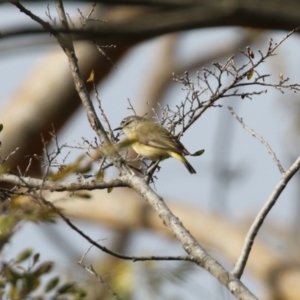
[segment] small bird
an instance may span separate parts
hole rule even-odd
[[[129,140],[130,144],[137,154],[153,161],[161,160],[172,157],[182,162],[191,174],[195,174],[196,171],[183,155],[190,155],[186,148],[164,127],[145,118],[134,115],[124,118],[121,122],[120,127],[114,130],[122,130]]]

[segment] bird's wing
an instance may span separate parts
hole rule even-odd
[[[157,130],[154,132],[149,132],[145,125],[146,124],[141,124],[139,128],[139,134],[137,138],[137,139],[141,143],[155,148],[168,150],[184,154],[189,154],[189,153],[185,148],[168,130],[161,126],[157,125]],[[164,138],[158,139],[157,138],[157,132],[159,132],[159,134]]]

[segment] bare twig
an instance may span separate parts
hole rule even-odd
[[[247,59],[246,63],[239,67],[235,66],[234,56],[230,57],[225,64],[217,63],[212,64],[217,68],[211,69],[203,68],[203,77],[199,73],[197,77],[198,81],[196,84],[190,77],[186,71],[183,76],[175,76],[174,81],[180,83],[185,87],[182,89],[187,91],[187,97],[189,101],[185,101],[179,111],[178,119],[173,124],[181,124],[183,119],[187,117],[188,120],[177,135],[179,137],[209,108],[215,106],[217,101],[223,98],[229,97],[240,97],[243,99],[247,98],[252,99],[252,96],[259,95],[266,92],[265,90],[258,91],[242,92],[238,89],[244,86],[261,86],[274,88],[283,93],[286,89],[295,92],[300,92],[300,84],[287,84],[288,78],[280,79],[278,83],[269,83],[264,80],[270,76],[267,74],[260,75],[257,71],[257,67],[261,65],[266,59],[276,54],[275,52],[284,41],[297,31],[297,28],[282,38],[278,43],[273,44],[273,39],[270,40],[267,50],[263,53],[259,51],[260,57],[254,62],[254,54],[249,48],[247,52],[242,52]],[[223,77],[229,77],[233,80],[226,86],[222,87]],[[200,101],[199,97],[206,94],[206,99]],[[190,107],[185,109],[187,103]],[[215,81],[216,85],[212,85],[213,81]]]
[[[97,3],[93,3],[91,8],[89,12],[88,12],[86,16],[84,16],[82,12],[78,7],[78,11],[80,16],[80,21],[82,25],[82,28],[84,28],[84,25],[85,27],[87,21],[91,19],[91,15],[94,13]]]
[[[127,98],[127,99],[129,106],[127,109],[132,111],[134,114],[135,116],[136,114],[136,112],[129,98]]]
[[[46,205],[52,209],[60,216],[67,225],[75,231],[92,245],[104,252],[118,258],[126,260],[137,261],[189,261],[194,262],[194,258],[188,255],[189,256],[131,256],[122,254],[111,250],[106,247],[101,245],[92,239],[86,234],[78,228],[75,224],[71,222],[69,218],[64,215],[54,204],[39,196],[38,195],[38,199],[41,200]]]
[[[82,257],[78,263],[81,266],[89,273],[96,277],[107,290],[112,294],[115,299],[122,300],[114,291],[108,284],[107,282],[103,280],[103,279],[94,269],[92,265],[91,265],[88,267],[83,264],[83,261],[86,256],[93,246],[92,244],[85,253],[84,253]]]
[[[263,137],[257,134],[254,130],[250,128],[244,123],[243,119],[238,116],[235,112],[232,107],[228,107],[229,111],[231,112],[232,116],[234,116],[242,126],[244,129],[251,133],[251,135],[260,141],[266,148],[268,152],[271,156],[273,160],[277,166],[279,170],[282,175],[286,172],[285,171],[279,160],[269,144],[268,143]]]
[[[237,278],[228,272],[212,257],[207,253],[183,225],[180,221],[170,210],[165,204],[162,198],[158,195],[149,187],[147,183],[136,176],[131,176],[128,180],[129,185],[150,204],[164,223],[172,232],[176,238],[182,245],[184,249],[194,260],[197,264],[207,270],[225,286],[239,299],[257,299],[254,294],[249,291],[238,278]]]
[[[85,257],[91,249],[93,246],[92,244],[88,249],[83,255],[79,262],[77,263],[81,266],[89,273],[97,278],[102,285],[111,293],[114,298],[118,300],[122,300],[117,294],[103,278],[95,271],[92,265],[88,266],[85,266],[83,263],[83,261]]]
[[[106,124],[108,131],[109,136],[112,141],[114,138],[114,136],[113,131],[111,127],[108,119],[106,115],[102,106],[101,99],[99,98],[99,94],[96,86],[94,81],[92,82],[95,94],[96,99],[98,103],[98,107],[100,111],[101,115],[103,119]]]
[[[19,147],[17,147],[17,148],[9,153],[0,163],[0,164],[4,164],[8,159],[9,161],[9,158],[15,154],[19,149]]]
[[[191,260],[208,271],[233,293],[238,299],[256,299],[256,297],[245,287],[241,281],[226,270],[213,258],[207,253],[173,213],[168,208],[161,197],[155,193],[143,179],[132,174],[128,168],[123,168],[124,165],[117,154],[111,157],[111,159],[121,172],[126,183],[131,187],[149,203],[156,212],[163,222],[172,232],[182,245],[185,251],[188,253],[187,260]],[[91,126],[96,133],[100,141],[104,144],[110,142],[99,119],[96,114],[93,106],[80,73],[77,60],[73,46],[72,41],[69,36],[64,36],[58,35],[58,41],[68,57],[71,71],[74,81],[76,89],[81,99]],[[213,95],[210,95],[208,100],[202,103],[197,99],[197,94],[191,93],[192,97],[196,98],[196,103],[200,103],[197,112],[193,114],[193,118],[186,122],[183,130],[189,128],[201,115],[207,108],[213,106],[217,100],[221,98],[228,91],[233,88],[236,83],[246,77],[247,72],[242,73],[238,79],[234,80],[232,84],[222,89],[214,91],[212,85],[206,81],[208,77],[212,77],[220,82],[222,74],[227,74],[231,71],[227,69],[220,75],[216,74],[215,77],[213,72],[209,73],[204,80],[211,89]],[[55,210],[71,228],[91,243],[103,251],[110,253],[106,248],[101,247],[75,226],[63,215],[59,211]],[[62,1],[56,0],[56,5],[60,20],[64,27],[65,32],[69,32],[68,23],[63,7]],[[19,8],[33,18],[33,14],[23,9],[21,5],[17,2]],[[186,87],[191,89],[195,86],[190,80]],[[34,16],[34,20],[44,25],[43,21]],[[119,255],[120,258],[126,259],[124,255]],[[57,35],[57,33],[51,29],[52,34]],[[189,115],[184,108],[183,113]],[[232,66],[228,63],[228,67]]]
[[[300,155],[289,169],[284,173],[282,175],[280,180],[274,189],[266,202],[257,215],[250,228],[246,236],[242,250],[233,270],[231,273],[237,278],[241,278],[254,242],[254,240],[258,232],[269,212],[274,205],[284,189],[288,183],[299,169],[300,167]]]

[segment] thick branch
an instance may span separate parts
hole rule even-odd
[[[0,177],[0,182],[4,182],[19,186],[20,187],[25,187],[36,190],[42,188],[43,190],[56,191],[70,191],[89,190],[102,189],[118,187],[126,187],[127,185],[125,181],[121,178],[110,179],[106,179],[99,181],[74,182],[53,182],[53,181],[37,179],[29,177],[20,177],[15,175],[9,174],[2,174]]]
[[[258,299],[234,276],[233,276],[228,272],[213,258],[204,250],[196,240],[184,226],[181,222],[170,210],[164,202],[142,179],[135,176],[129,176],[128,180],[128,184],[149,203],[156,212],[165,225],[170,229],[177,239],[182,245],[184,249],[194,260],[197,264],[201,266],[219,280],[219,282],[229,289],[238,299]]]
[[[169,209],[162,200],[147,184],[144,179],[138,177],[125,170],[123,173],[128,185],[132,187],[136,192],[145,198],[145,199],[152,207],[156,211],[163,222],[173,233],[180,242],[185,250],[193,259],[198,265],[203,267],[215,277],[239,299],[258,299],[241,283],[242,282],[227,271],[201,247],[194,237],[189,232],[178,219]],[[109,142],[108,138],[98,118],[97,117],[90,98],[86,89],[78,68],[77,59],[71,43],[70,44],[68,39],[67,42],[61,45],[68,57],[70,67],[73,77],[76,89],[79,94],[87,114],[88,119],[93,129],[97,132],[98,136],[102,142]],[[65,23],[66,18],[63,10],[62,1],[56,0],[59,15],[62,22]],[[202,18],[198,14],[198,18]],[[117,165],[116,160],[114,161]]]
[[[157,9],[148,11],[145,16],[136,17],[124,22],[109,22],[105,24],[95,22],[85,28],[94,31],[93,37],[102,38],[108,38],[117,37],[122,38],[126,37],[130,38],[137,37],[144,39],[172,32],[191,29],[221,26],[243,26],[247,27],[269,29],[290,30],[299,26],[299,19],[298,12],[300,8],[300,3],[292,0],[288,0],[284,2],[277,0],[264,0],[266,1],[254,0],[232,1],[231,0],[223,1],[219,0],[213,1],[202,0],[185,2],[186,1],[155,1],[164,5],[168,2],[168,9]],[[25,34],[46,32],[38,29],[26,28],[19,28],[19,30],[15,30],[1,34],[1,38]],[[93,36],[86,34],[80,34],[76,38],[85,39],[89,39]],[[134,4],[130,1],[120,1],[124,4]],[[97,1],[100,2],[114,4],[110,1]],[[16,1],[10,1],[16,4]],[[155,2],[152,7],[155,8]]]

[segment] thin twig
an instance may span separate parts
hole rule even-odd
[[[242,250],[233,270],[231,273],[236,277],[240,279],[244,271],[249,255],[251,251],[254,240],[259,230],[271,209],[272,208],[290,180],[300,168],[300,155],[289,169],[289,170],[282,174],[281,179],[275,187],[268,199],[257,215],[250,228],[246,236]]]
[[[8,159],[9,161],[9,158],[15,154],[19,149],[19,147],[16,147],[16,149],[10,152],[3,160],[3,161],[0,162],[2,164],[4,164]]]
[[[90,251],[92,249],[93,245],[91,245],[88,249],[83,255],[78,263],[81,267],[82,267],[89,273],[96,277],[107,290],[112,294],[114,298],[118,300],[122,300],[119,296],[104,279],[97,273],[92,265],[91,265],[88,267],[83,264],[83,261],[86,256]]]
[[[250,132],[252,136],[259,140],[266,148],[268,152],[271,156],[273,160],[277,166],[279,170],[282,175],[286,172],[285,171],[279,160],[269,144],[268,143],[263,137],[257,134],[254,130],[250,128],[244,123],[243,119],[239,117],[233,109],[232,107],[228,106],[228,108],[231,113],[237,120],[242,126],[246,131]]]
[[[39,196],[38,198],[43,201],[43,203],[49,207],[62,218],[64,222],[86,240],[92,245],[106,253],[118,258],[125,260],[138,261],[189,261],[193,262],[194,258],[188,255],[186,256],[131,256],[122,254],[111,250],[106,247],[101,245],[92,239],[75,225],[71,222],[69,218],[64,215],[54,204]]]
[[[111,140],[115,139],[114,138],[114,134],[112,129],[110,125],[110,123],[106,115],[102,106],[102,103],[100,97],[99,99],[99,94],[97,88],[97,87],[94,81],[92,82],[95,95],[96,99],[98,103],[98,107],[100,111],[102,117],[107,126],[108,133]]]
[[[170,210],[159,195],[154,192],[144,180],[131,173],[126,163],[122,160],[120,156],[113,154],[110,158],[122,173],[129,186],[131,187],[149,203],[156,212],[163,222],[172,232],[181,244],[184,249],[189,255],[184,260],[191,260],[208,271],[233,293],[237,298],[244,299],[257,299],[243,283],[231,274],[211,256],[205,251],[197,241],[183,225],[180,221]],[[81,99],[91,126],[96,133],[98,137],[103,144],[110,142],[104,129],[96,114],[80,72],[76,55],[73,48],[72,40],[63,36],[61,41],[59,41],[69,60],[69,64],[74,81],[76,89]],[[49,204],[64,220],[69,226],[92,244],[104,251],[111,254],[106,248],[99,245],[89,238],[86,234],[81,231],[73,224],[57,209]],[[61,0],[56,0],[58,13],[62,22],[67,27],[63,28],[66,32],[70,32],[67,26],[66,18]],[[206,103],[207,107],[214,105],[214,102],[220,99],[219,94],[227,92],[234,85],[232,84],[217,94]],[[194,116],[193,122],[187,122],[186,129],[205,111],[203,110]],[[123,259],[137,260],[131,257],[127,257],[123,255],[118,256]],[[36,22],[40,22],[40,19],[35,18]],[[56,32],[51,29],[52,33],[56,35]],[[189,87],[194,84],[190,83]],[[17,2],[21,8],[23,7]]]
[[[123,300],[117,294],[103,278],[95,271],[92,265],[91,265],[88,267],[87,267],[82,264],[80,264],[84,269],[97,278],[106,289],[111,293],[114,298],[118,300]]]
[[[85,253],[84,253],[82,257],[78,263],[81,266],[89,273],[97,278],[104,287],[112,294],[114,298],[118,300],[122,300],[117,294],[103,278],[95,271],[92,265],[88,266],[90,267],[84,265],[83,262],[83,261],[85,257],[91,249],[93,246],[92,244]]]

